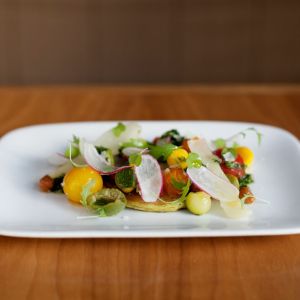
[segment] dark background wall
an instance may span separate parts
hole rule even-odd
[[[8,0],[0,0],[0,84],[106,83],[188,83],[200,82],[204,83],[249,82],[300,82],[300,0],[181,0]]]

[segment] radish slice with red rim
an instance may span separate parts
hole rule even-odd
[[[130,168],[132,166],[127,166],[117,167],[113,166],[105,159],[103,155],[99,154],[96,148],[93,144],[88,143],[84,141],[81,141],[81,145],[80,146],[82,154],[86,162],[89,166],[103,175],[109,175],[114,174],[126,168]]]
[[[135,167],[135,173],[138,183],[142,199],[146,202],[155,202],[159,197],[162,189],[163,183],[162,175],[160,166],[156,159],[149,155],[142,155],[142,161],[140,165]]]
[[[221,201],[226,202],[230,202],[234,201],[239,200],[239,190],[235,186],[221,178],[212,172],[207,168],[203,166],[199,168],[188,168],[187,173],[189,177],[194,184],[214,198]]]

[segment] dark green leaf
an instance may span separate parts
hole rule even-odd
[[[170,138],[170,143],[175,144],[173,145],[179,146],[181,145],[184,139],[184,137],[180,135],[180,133],[175,128],[164,133],[161,137],[162,139],[166,138]]]
[[[122,189],[120,190],[125,189],[135,187],[136,183],[133,169],[129,168],[122,170],[115,175],[115,182],[118,188]]]
[[[245,176],[239,179],[240,188],[241,187],[245,187],[254,182],[253,178],[251,174],[246,174]]]

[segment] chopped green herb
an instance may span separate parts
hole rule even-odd
[[[219,138],[215,140],[214,139],[214,144],[217,149],[221,149],[226,147],[226,143],[225,139]]]
[[[88,202],[89,202],[89,206],[91,209],[93,211],[100,217],[112,216],[117,214],[123,210],[125,209],[127,201],[125,196],[120,190],[112,188],[113,189],[105,188],[91,196]]]
[[[81,204],[85,207],[88,207],[88,203],[87,200],[88,198],[91,194],[91,189],[95,183],[95,179],[91,179],[93,180],[89,180],[89,181],[83,188],[81,194],[81,202],[80,200]]]
[[[225,147],[222,151],[222,156],[224,156],[227,152],[228,154],[228,152],[232,154],[233,158],[236,158],[237,156],[237,152],[236,148],[229,148]]]
[[[180,135],[180,133],[175,129],[171,129],[173,130],[166,131],[161,137],[162,139],[166,138],[170,138],[170,143],[175,144],[173,145],[179,146],[181,145],[184,139],[184,137]]]
[[[116,127],[113,128],[112,131],[115,136],[118,137],[126,130],[126,126],[123,123],[119,122]]]
[[[186,185],[186,183],[182,182],[176,180],[175,178],[171,177],[171,182],[174,188],[179,189],[177,190],[182,190]]]
[[[169,156],[173,151],[174,150],[178,148],[176,145],[172,144],[166,144],[159,146],[151,145],[149,146],[150,150],[150,154],[155,158],[161,161],[166,161]]]
[[[128,168],[122,170],[115,175],[115,182],[118,188],[122,189],[121,190],[135,187],[136,183],[136,182],[133,169],[132,168]]]
[[[128,141],[121,144],[120,149],[126,148],[128,147],[132,147],[139,148],[143,149],[148,147],[148,142],[146,140],[139,138],[135,139],[129,139]]]
[[[200,168],[202,164],[201,160],[198,154],[196,153],[191,152],[190,154],[189,152],[188,159],[187,157],[186,161],[188,168]]]
[[[140,166],[142,162],[142,155],[139,151],[139,153],[134,153],[129,156],[129,164],[132,165],[136,166]]]
[[[241,164],[240,164],[236,162],[230,162],[228,161],[225,163],[228,168],[233,169],[239,169],[241,168]]]
[[[239,179],[240,188],[241,187],[245,187],[254,182],[253,178],[251,174],[246,174],[245,176]]]

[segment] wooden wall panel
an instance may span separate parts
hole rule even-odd
[[[296,0],[184,0],[0,0],[0,84],[45,84],[68,83],[167,83],[202,82],[206,83],[241,82],[300,82],[300,1]]]

